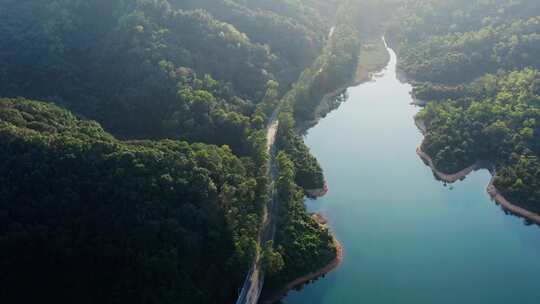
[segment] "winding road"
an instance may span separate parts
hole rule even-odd
[[[273,112],[267,125],[266,138],[266,145],[267,151],[270,156],[269,161],[269,175],[271,179],[269,188],[271,193],[270,194],[271,199],[269,204],[265,204],[263,222],[263,227],[259,236],[259,242],[261,249],[265,246],[266,242],[274,239],[276,227],[273,219],[277,209],[277,202],[275,191],[274,182],[277,176],[277,168],[275,162],[275,142],[279,124],[278,116],[279,108]],[[247,275],[237,300],[235,304],[257,304],[264,282],[264,272],[261,268],[261,255],[259,250],[256,254],[254,261]]]
[[[278,174],[278,170],[275,160],[276,153],[275,144],[276,137],[279,125],[278,115],[280,111],[279,105],[271,115],[266,130],[266,144],[267,152],[270,156],[268,166],[269,170],[270,182],[269,189],[271,198],[269,204],[265,204],[263,219],[263,227],[259,236],[259,243],[261,250],[267,242],[274,239],[276,228],[275,221],[277,210],[277,197],[274,184]],[[264,284],[264,272],[261,268],[261,256],[259,250],[257,252],[252,265],[247,275],[237,300],[235,304],[257,304]],[[328,38],[328,44],[334,36],[336,27],[332,26],[329,31]]]

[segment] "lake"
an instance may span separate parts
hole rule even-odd
[[[400,82],[396,76],[396,55],[390,50],[391,60],[386,69],[373,81],[349,88],[347,101],[312,128],[306,136],[306,142],[323,167],[330,191],[324,198],[314,201],[306,201],[309,211],[322,213],[328,220],[332,229],[344,247],[345,255],[343,263],[326,277],[307,285],[300,291],[293,291],[284,299],[283,303],[324,304],[364,303],[371,304],[396,303],[469,303],[540,304],[540,227],[526,226],[521,218],[505,214],[490,198],[485,190],[491,175],[485,170],[474,172],[463,181],[447,186],[435,179],[429,167],[425,166],[415,151],[423,137],[416,127],[412,118],[419,109],[411,104],[411,86]]]

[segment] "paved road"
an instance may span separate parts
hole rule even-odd
[[[260,247],[263,249],[267,241],[274,239],[276,228],[274,219],[278,209],[275,189],[274,184],[278,173],[277,166],[275,162],[275,141],[279,123],[278,116],[280,108],[278,107],[273,113],[268,123],[266,137],[267,151],[270,155],[269,164],[269,174],[271,178],[270,186],[271,196],[271,200],[269,206],[265,205],[263,219],[263,226],[259,240]],[[264,273],[260,266],[260,261],[261,257],[258,251],[247,275],[242,288],[237,299],[236,304],[257,304],[264,282]],[[335,32],[335,25],[329,30],[328,39],[329,44]]]
[[[270,156],[269,161],[269,174],[271,178],[270,184],[271,198],[270,206],[265,205],[264,209],[263,226],[258,240],[262,250],[268,240],[273,240],[275,233],[275,221],[273,221],[274,215],[277,212],[275,195],[274,194],[274,182],[277,176],[277,171],[275,161],[275,140],[279,124],[278,115],[279,109],[276,109],[271,117],[267,127],[266,138],[266,148]],[[259,252],[257,252],[253,263],[247,275],[242,288],[237,299],[236,304],[257,304],[264,282],[264,272],[262,271],[260,263],[261,257]]]

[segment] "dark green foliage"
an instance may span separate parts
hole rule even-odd
[[[281,247],[276,250],[273,247],[273,241],[268,241],[263,251],[262,256],[262,265],[264,270],[266,274],[270,275],[274,275],[283,270],[284,264],[283,258],[279,251],[284,251]]]
[[[257,199],[257,183],[246,167],[228,148],[172,141],[120,142],[105,132],[97,123],[75,119],[72,114],[49,104],[18,99],[0,99],[0,222],[0,262],[2,273],[0,280],[0,294],[6,303],[32,303],[52,298],[58,303],[82,302],[90,303],[223,303],[231,301],[254,254],[259,223],[260,203]]]
[[[436,166],[447,172],[456,172],[478,160],[488,160],[495,164],[498,169],[495,184],[512,199],[523,204],[538,204],[540,200],[540,167],[540,73],[535,70],[527,69],[522,71],[496,75],[488,75],[470,85],[455,90],[463,96],[450,101],[429,103],[417,118],[425,120],[428,131],[422,148],[433,157]],[[441,95],[438,88],[432,93],[424,87],[424,93],[431,101]]]
[[[0,264],[2,268],[0,295],[6,301],[29,302],[54,300],[59,303],[227,303],[232,302],[256,250],[264,203],[268,201],[268,159],[264,129],[281,96],[299,76],[300,72],[319,58],[317,70],[324,64],[324,69],[309,82],[311,98],[334,88],[343,80],[355,41],[338,29],[332,43],[322,51],[339,2],[318,0],[227,0],[205,1],[155,0],[54,0],[34,1],[4,0],[0,6],[0,96],[47,100],[98,123],[75,118],[73,114],[50,104],[19,99],[1,99],[0,104],[0,195]],[[297,182],[305,187],[322,184],[322,171],[299,137],[292,132],[292,122],[288,128],[284,146],[298,164]],[[303,242],[306,247],[325,245],[325,234],[319,241],[316,227],[301,206],[301,192],[297,188],[296,203],[284,205],[294,213],[288,222],[305,221],[310,239]],[[305,268],[294,268],[295,262],[268,246],[265,261],[271,272],[292,274]],[[293,238],[303,238],[301,225],[296,225]],[[325,258],[325,252],[311,252],[313,262],[318,254]],[[284,262],[293,268],[285,271]]]
[[[279,272],[270,276],[267,280],[267,284],[270,290],[281,287],[299,277],[315,271],[325,266],[336,257],[336,248],[331,235],[328,230],[320,225],[306,213],[303,191],[294,183],[295,175],[294,165],[290,158],[282,151],[277,157],[280,175],[277,183],[280,206],[278,229],[276,240],[277,250],[283,258],[284,268]]]
[[[208,11],[215,17],[231,24],[252,38],[253,42],[269,45],[272,52],[277,55],[276,64],[280,69],[276,72],[285,88],[317,57],[325,41],[329,20],[311,5],[305,5],[300,2],[290,1],[250,1],[226,0],[175,0],[170,2],[181,9],[204,9]],[[334,9],[335,4],[330,3],[327,13],[331,14]],[[317,0],[312,2],[319,3],[324,1]]]
[[[0,46],[0,95],[11,97],[22,96],[53,101],[87,117],[97,120],[109,131],[124,138],[173,138],[217,144],[229,144],[236,153],[247,155],[246,140],[251,117],[264,98],[269,81],[274,79],[273,72],[290,82],[297,77],[298,69],[311,62],[310,56],[297,68],[289,70],[287,65],[299,55],[283,55],[285,61],[279,60],[272,47],[275,42],[277,50],[283,42],[272,39],[264,32],[243,33],[231,24],[219,20],[203,10],[174,10],[167,0],[139,1],[105,0],[87,1],[64,0],[32,1],[6,1],[2,4],[0,32],[3,42]],[[316,52],[323,33],[306,31],[305,26],[288,41],[305,41],[295,47],[293,52]],[[290,20],[295,16],[286,17],[268,10],[268,16]],[[258,12],[257,20],[266,18],[266,13],[253,9]],[[306,41],[317,40],[312,46]],[[277,32],[278,28],[264,27]]]
[[[277,139],[277,145],[279,149],[284,151],[291,159],[295,167],[295,183],[302,188],[307,190],[320,189],[324,187],[324,178],[322,170],[315,157],[311,155],[309,149],[305,144],[302,137],[294,130],[294,121],[290,112],[282,111],[279,120],[280,122]]]
[[[399,68],[414,80],[436,82],[448,84],[457,84],[470,81],[487,73],[495,73],[499,69],[521,69],[527,67],[540,68],[540,59],[537,55],[540,47],[540,7],[537,0],[519,0],[515,1],[501,0],[488,1],[476,0],[460,0],[454,1],[434,0],[424,1],[403,1],[404,11],[396,25],[389,30],[389,36],[394,43],[400,56]]]
[[[480,160],[490,161],[496,168],[495,186],[513,202],[540,211],[540,126],[540,75],[538,71],[540,67],[540,6],[537,0],[450,1],[436,0],[403,1],[400,18],[389,31],[391,40],[396,47],[401,58],[400,68],[416,83],[414,93],[417,98],[432,102],[416,117],[425,121],[428,132],[422,147],[433,159],[437,167],[446,172],[453,173]]]
[[[538,154],[533,154],[528,151],[521,153],[513,153],[507,165],[502,167],[497,173],[494,183],[498,188],[503,190],[504,195],[523,206],[536,212],[540,212],[540,162]]]

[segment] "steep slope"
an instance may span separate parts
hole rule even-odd
[[[0,32],[0,96],[9,97],[0,101],[2,197],[0,205],[3,277],[0,293],[8,302],[31,302],[42,301],[98,303],[229,303],[235,298],[254,256],[263,249],[258,241],[268,197],[269,180],[265,133],[266,122],[277,107],[282,95],[321,51],[335,7],[334,1],[227,1],[221,16],[209,7],[177,7],[174,0],[104,0],[88,1],[68,0],[22,1],[7,0],[2,2]],[[323,175],[315,160],[304,150],[295,156],[299,166],[306,160],[320,184]],[[296,205],[291,210],[298,218],[309,218],[304,209],[298,207],[302,191],[298,190]],[[29,101],[18,96],[50,102]],[[301,237],[301,230],[288,240]],[[326,243],[313,240],[314,246]]]
[[[1,291],[4,300],[29,303],[44,299],[56,299],[60,304],[76,300],[85,303],[223,303],[231,300],[251,258],[258,220],[257,184],[249,166],[232,154],[229,148],[173,141],[158,141],[122,142],[103,131],[97,123],[77,119],[70,113],[50,104],[19,99],[0,99],[0,175],[1,187],[0,262],[2,266]]]
[[[274,59],[266,46],[254,43],[244,34],[231,25],[217,20],[206,12],[173,10],[167,1],[106,1],[102,0],[87,2],[65,0],[61,1],[8,1],[0,12],[0,17],[6,21],[1,25],[3,41],[0,52],[3,59],[0,68],[0,92],[7,97],[23,96],[54,101],[88,117],[100,121],[106,129],[122,137],[137,138],[173,137],[213,143],[221,136],[240,137],[245,128],[250,126],[249,117],[254,114],[256,105],[263,101],[272,73]],[[176,123],[178,116],[191,115],[192,111],[201,114],[200,121]],[[220,134],[219,130],[230,130],[230,133]],[[191,95],[185,94],[186,90],[195,92]],[[203,103],[196,101],[202,95]],[[196,130],[201,126],[209,130]]]

